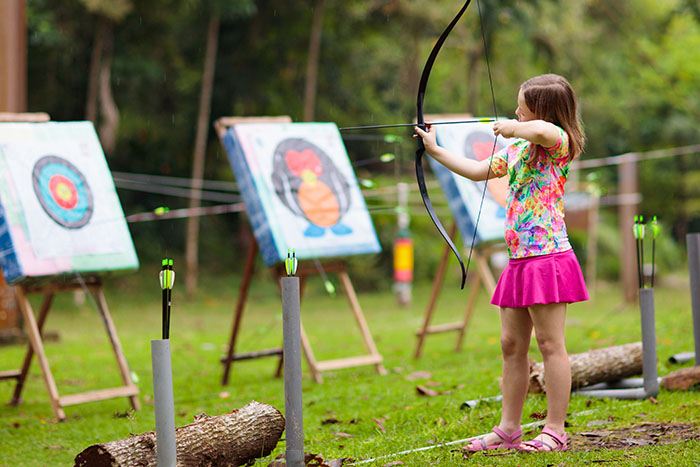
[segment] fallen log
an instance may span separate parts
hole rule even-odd
[[[603,382],[610,382],[633,376],[642,374],[642,346],[641,342],[597,349],[578,354],[570,354],[569,359],[571,367],[572,389]],[[543,363],[531,361],[530,368],[529,390],[532,394],[546,392],[544,368]]]
[[[279,410],[267,404],[252,401],[244,407],[223,415],[211,417],[205,414],[195,417],[194,423],[176,428],[177,466],[239,466],[247,464],[257,458],[267,456],[276,446],[285,428],[285,419]],[[132,466],[136,465],[157,467],[156,433],[152,431],[120,440],[90,446],[75,457],[75,466],[97,467]]]
[[[661,379],[661,386],[670,390],[686,390],[695,385],[700,384],[700,366],[695,366],[681,369],[668,374]]]

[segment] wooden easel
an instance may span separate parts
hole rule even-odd
[[[21,401],[21,395],[33,356],[36,354],[54,414],[60,422],[66,419],[63,407],[89,402],[119,397],[128,397],[134,410],[140,410],[140,403],[138,399],[138,387],[131,382],[130,372],[119,341],[104,295],[101,280],[96,277],[84,278],[82,283],[75,281],[56,281],[31,285],[26,284],[15,285],[15,291],[29,339],[26,355],[21,369],[0,372],[0,379],[17,379],[13,396],[9,404],[18,405]],[[97,303],[97,310],[102,320],[114,352],[124,385],[119,387],[92,391],[60,397],[43,345],[42,331],[56,292],[81,290],[86,287]],[[14,114],[0,113],[0,122],[45,122],[51,120],[47,114]],[[32,294],[44,294],[43,301],[37,320],[27,297]]]
[[[30,340],[21,370],[17,370],[6,377],[18,379],[10,405],[18,405],[21,401],[21,394],[33,356],[36,354],[47,390],[52,408],[57,419],[62,422],[66,417],[63,408],[67,406],[119,397],[128,397],[134,410],[141,410],[138,398],[138,387],[131,382],[130,372],[119,341],[104,295],[101,281],[97,278],[84,278],[85,287],[95,299],[98,312],[102,320],[114,352],[124,385],[119,387],[97,390],[60,397],[44,350],[41,333],[53,301],[55,293],[65,291],[81,290],[84,285],[74,282],[56,282],[34,286],[16,285],[16,293]],[[37,320],[27,296],[32,294],[45,294]]]
[[[434,280],[430,300],[427,307],[422,327],[416,333],[418,340],[413,358],[420,358],[424,341],[427,335],[446,332],[457,331],[458,335],[455,349],[456,353],[461,350],[464,336],[471,317],[478,292],[482,286],[491,296],[495,289],[496,282],[488,263],[488,259],[492,253],[504,250],[504,245],[475,246],[472,253],[472,261],[477,267],[477,274],[475,279],[471,284],[471,288],[464,317],[462,321],[437,325],[430,325],[431,318],[439,296],[443,281],[448,259],[451,252],[450,248],[446,245]],[[449,232],[450,237],[454,237],[456,230],[456,224],[452,223]]]
[[[382,364],[383,358],[377,349],[370,332],[344,263],[338,262],[324,265],[322,267],[325,273],[336,273],[341,283],[343,292],[347,299],[359,328],[368,354],[364,355],[333,360],[317,361],[315,357],[302,323],[301,328],[301,337],[302,349],[313,378],[318,383],[324,381],[320,372],[360,366],[374,365],[377,372],[382,375],[387,374]],[[248,291],[255,267],[255,262],[259,248],[255,238],[251,237],[245,266],[234,315],[232,330],[227,353],[221,360],[224,365],[222,384],[227,385],[232,361],[251,359],[276,355],[279,359],[276,375],[281,375],[283,354],[282,347],[235,354],[235,346],[241,323]],[[287,116],[278,117],[225,117],[216,121],[214,125],[221,140],[229,127],[239,123],[291,123],[291,118]],[[317,268],[301,266],[296,273],[300,278],[300,297],[303,297],[303,289],[306,277],[319,274]],[[282,264],[270,269],[278,286],[284,269]]]

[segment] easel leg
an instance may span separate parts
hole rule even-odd
[[[34,352],[31,342],[27,345],[27,351],[25,357],[16,385],[12,399],[9,404],[15,406],[21,402],[21,394],[30,366],[34,353]],[[40,312],[37,324],[37,328],[41,336],[48,311],[50,308],[55,294],[51,292],[45,295]]]
[[[131,378],[130,371],[117,335],[116,329],[112,320],[103,291],[102,284],[98,285],[93,285],[87,286],[90,292],[96,300],[98,307],[98,311],[102,319],[113,350],[116,358],[124,386],[137,390]],[[137,395],[130,395],[129,398],[132,408],[137,411],[141,408],[139,400]]]
[[[365,345],[367,349],[372,356],[380,356],[372,337],[363,314],[352,284],[346,271],[344,270],[338,272],[338,276],[340,280],[362,334]],[[388,374],[381,363],[377,363],[375,366],[377,372],[381,375]]]
[[[458,331],[458,335],[456,343],[455,351],[457,352],[461,351],[462,346],[467,327],[470,321],[471,316],[479,290],[481,283],[481,279],[480,275],[477,275],[476,278],[471,286],[471,289],[462,326]]]
[[[486,289],[490,295],[493,295],[496,287],[496,282],[494,277],[488,264],[487,255],[475,251],[474,253],[478,268],[477,269]]]
[[[24,293],[21,286],[17,286],[16,291],[18,302],[20,306],[33,350],[36,355],[44,380],[54,414],[60,422],[66,419],[65,413],[60,405],[58,391],[49,366],[44,350],[41,335],[29,301]]]
[[[445,246],[441,259],[433,284],[430,301],[427,308],[422,327],[418,334],[418,341],[414,356],[416,359],[420,357],[424,341],[427,334],[427,330],[441,289],[450,252],[449,246]],[[456,224],[454,223],[450,226],[449,235],[450,237],[454,237],[456,230]]]
[[[258,245],[255,239],[252,238],[249,245],[244,273],[238,296],[234,317],[234,321],[228,347],[226,359],[224,363],[224,371],[222,379],[222,385],[227,385],[231,366],[233,362],[233,357],[235,349],[235,344],[240,327],[240,325],[250,283],[255,267],[255,261],[258,250]]]
[[[309,341],[304,329],[303,324],[300,324],[301,328],[301,345],[311,373],[313,378],[316,383],[322,383],[323,379],[317,367],[317,362],[314,355]]]

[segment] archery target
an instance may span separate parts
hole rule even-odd
[[[94,205],[92,193],[84,175],[72,164],[68,160],[55,156],[45,156],[37,161],[34,166],[32,179],[34,191],[44,211],[57,223],[65,228],[74,229],[80,228],[87,224],[92,216]]]
[[[223,140],[246,207],[255,236],[265,263],[271,265],[286,259],[288,249],[295,250],[297,258],[304,259],[372,253],[382,251],[373,224],[337,126],[331,123],[245,123],[235,125],[228,130]]]
[[[17,283],[39,277],[48,277],[77,272],[101,272],[134,269],[138,267],[138,261],[110,171],[93,125],[89,122],[50,122],[45,124],[13,123],[0,123],[0,250],[6,253],[0,256],[0,266],[7,282]]]

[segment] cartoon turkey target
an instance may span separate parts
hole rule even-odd
[[[87,224],[92,216],[94,205],[93,196],[85,177],[75,166],[65,159],[52,155],[40,158],[34,166],[32,177],[34,191],[41,205],[47,214],[57,223],[65,228],[74,229],[80,228]]]
[[[273,166],[272,181],[275,191],[281,202],[297,216],[310,222],[304,233],[305,237],[321,237],[329,230],[337,235],[346,235],[352,233],[352,229],[340,221],[348,210],[351,202],[349,185],[346,179],[333,163],[331,159],[322,149],[306,140],[299,138],[289,138],[279,143],[273,157]]]

